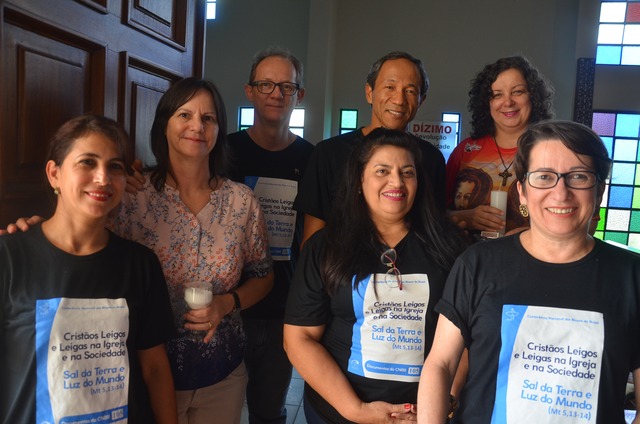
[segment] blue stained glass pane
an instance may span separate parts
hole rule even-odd
[[[357,127],[357,120],[358,110],[341,110],[341,128],[345,128],[354,129]]]
[[[596,54],[596,64],[601,64],[618,65],[620,64],[622,48],[621,46],[598,46]]]
[[[636,46],[623,46],[621,58],[620,63],[622,65],[640,65],[640,47]]]
[[[635,164],[627,163],[620,163],[616,162],[613,167],[611,178],[612,184],[624,184],[633,185],[634,182]]]
[[[611,158],[613,154],[613,138],[611,137],[601,137],[601,138],[605,145],[606,146],[609,157]]]
[[[631,204],[633,192],[633,187],[615,186],[610,186],[608,208],[623,208],[627,209],[631,207]]]
[[[640,126],[640,115],[636,114],[618,114],[616,122],[616,128],[615,135],[619,137],[630,137],[637,138],[639,134]]]
[[[613,159],[617,161],[635,161],[637,153],[637,147],[638,143],[637,139],[616,139],[615,144],[615,153]]]

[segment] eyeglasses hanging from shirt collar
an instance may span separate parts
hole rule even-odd
[[[383,252],[380,258],[382,263],[386,266],[390,268],[385,275],[385,282],[389,287],[403,289],[402,284],[402,276],[400,272],[396,266],[397,257],[397,253],[395,249],[391,248]]]

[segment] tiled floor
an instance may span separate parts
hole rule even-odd
[[[287,424],[307,424],[302,406],[303,396],[304,381],[294,368],[293,372],[293,376],[290,383],[286,404],[287,412]],[[241,424],[248,424],[248,412],[245,401],[245,405],[243,408],[241,420]]]

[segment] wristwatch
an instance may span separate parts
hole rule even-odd
[[[233,313],[238,310],[241,310],[241,304],[239,296],[235,291],[231,291],[227,294],[233,295],[232,296],[234,300],[234,306],[230,313],[230,314]]]
[[[452,419],[458,406],[458,402],[456,398],[452,395],[450,393],[450,411],[447,418],[450,420],[451,419]]]

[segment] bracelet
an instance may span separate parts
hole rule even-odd
[[[236,311],[241,309],[241,304],[239,296],[235,291],[231,291],[227,293],[233,296],[234,302],[234,306],[230,313],[229,314],[233,313]]]
[[[454,416],[455,410],[456,410],[458,406],[458,402],[456,398],[452,395],[450,393],[450,411],[447,418],[451,420]]]

